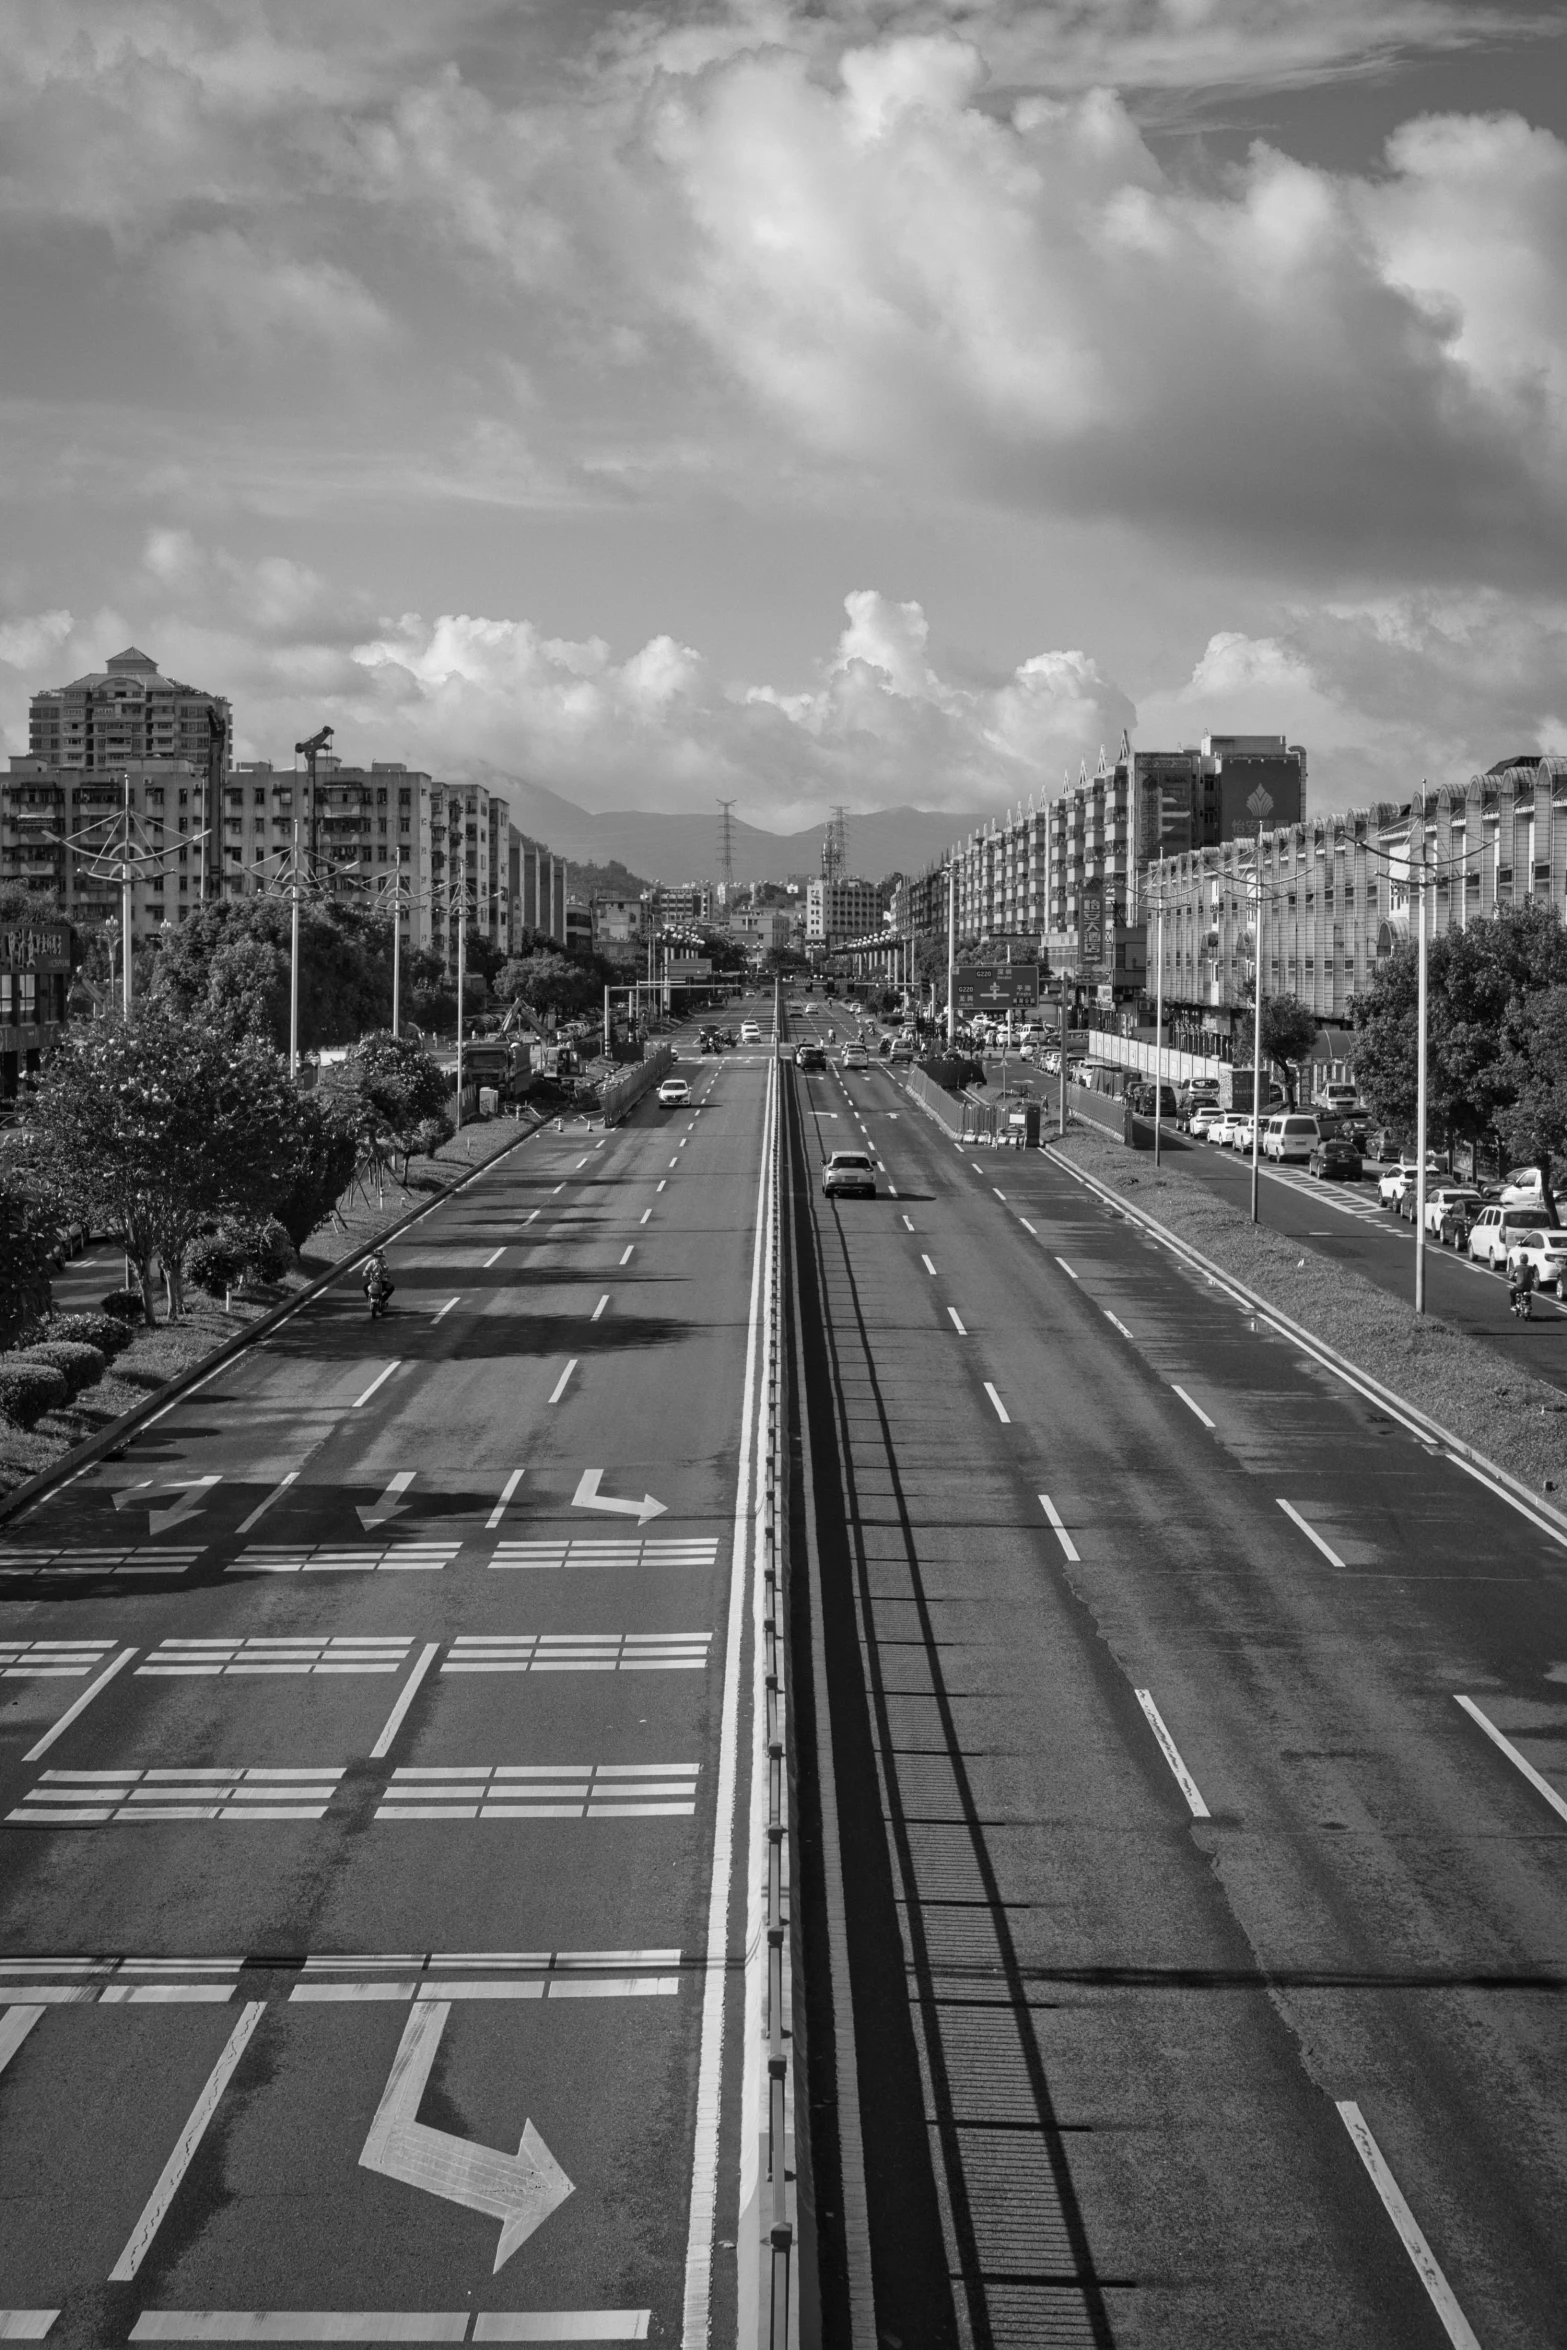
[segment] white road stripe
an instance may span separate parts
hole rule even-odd
[[[1041,1493],[1038,1498],[1067,1558],[1074,1562],[1079,1561],[1080,1555],[1049,1495]]]
[[[236,1532],[242,1534],[248,1532],[297,1479],[299,1471],[287,1473],[266,1497],[237,1527]]]
[[[1064,1272],[1075,1282],[1079,1281],[1079,1276],[1063,1257],[1057,1255],[1055,1260]]]
[[[992,1186],[993,1190],[996,1197],[1004,1202],[1007,1195],[997,1187]]]
[[[1278,1505],[1334,1567],[1342,1572],[1347,1572],[1345,1563],[1296,1508],[1280,1497]]]
[[[959,1335],[967,1335],[965,1327],[955,1308],[949,1306],[947,1310],[950,1318]]]
[[[602,1294],[590,1317],[590,1321],[595,1322],[602,1316],[610,1301],[609,1293]]]
[[[937,1271],[929,1256],[922,1253],[921,1260],[928,1274],[934,1277]]]
[[[444,1305],[440,1307],[432,1318],[432,1327],[440,1321],[460,1300],[460,1293],[448,1299]]]
[[[469,2312],[241,2310],[143,2310],[128,2337],[130,2341],[287,2342],[489,2342],[646,2341],[651,2310],[576,2310],[479,2312],[470,2319]]]
[[[488,1269],[496,1263],[504,1252],[504,1244],[496,1248],[486,1260],[480,1269]]]
[[[1455,1700],[1561,1818],[1567,1821],[1567,1800],[1538,1772],[1468,1696],[1458,1695]]]
[[[577,1366],[578,1358],[570,1358],[555,1388],[548,1399],[551,1404],[558,1403],[562,1397],[573,1372]]]
[[[1036,1229],[1027,1219],[1020,1216],[1018,1220],[1023,1227],[1032,1237],[1038,1237]]]
[[[355,1399],[354,1403],[350,1408],[362,1408],[400,1365],[400,1359],[396,1359],[386,1365],[363,1393]]]
[[[110,2281],[129,2282],[137,2273],[175,2196],[224,2091],[264,2011],[265,2001],[247,2001],[119,2258],[110,2273]]]
[[[579,1160],[576,1164],[574,1171],[579,1171],[590,1163],[590,1154]]]
[[[975,1172],[979,1173],[982,1175],[986,1172],[977,1162],[971,1162]]]
[[[493,1531],[501,1522],[504,1512],[525,1472],[521,1467],[511,1472],[502,1490],[498,1501],[486,1521],[486,1531]]]
[[[619,1260],[621,1267],[628,1263],[633,1253],[633,1248],[634,1244],[628,1244]]]
[[[667,1185],[667,1176],[659,1180],[655,1188],[657,1193],[662,1193]]]
[[[1129,1330],[1111,1310],[1105,1309],[1106,1317],[1128,1341],[1135,1343]]]
[[[1206,1819],[1212,1816],[1183,1760],[1150,1692],[1145,1689],[1136,1689],[1135,1694],[1194,1817]]]
[[[0,2016],[0,2073],[4,2070],[24,2040],[45,2012],[44,2005],[11,2005]]]
[[[21,1759],[30,1762],[42,1755],[87,1708],[101,1691],[132,1658],[136,1652],[134,1648],[127,1648],[119,1654]]]
[[[382,1759],[388,1754],[415,1696],[437,1653],[439,1644],[431,1642],[425,1645],[393,1707],[384,1726],[371,1750],[371,1759]]]
[[[1215,1428],[1215,1423],[1203,1410],[1186,1390],[1177,1383],[1172,1383],[1172,1390],[1177,1396],[1195,1415],[1206,1428],[1211,1429]]]
[[[639,1223],[644,1226],[649,1221],[652,1212],[651,1207],[643,1212]]]
[[[1341,2100],[1335,2102],[1340,2116],[1455,2350],[1479,2350],[1479,2343],[1355,2101]]]
[[[984,1387],[1000,1421],[1004,1424],[1010,1424],[1010,1415],[992,1382],[985,1381]]]
[[[903,1212],[902,1219],[907,1230],[912,1233],[915,1229],[910,1218]]]

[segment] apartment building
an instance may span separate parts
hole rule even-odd
[[[862,879],[818,877],[806,883],[804,934],[806,947],[828,948],[840,940],[854,939],[881,927],[891,892],[887,885]]]
[[[599,894],[591,899],[592,934],[593,944],[618,946],[642,943],[650,930],[651,902],[645,898]]]
[[[715,894],[712,884],[704,881],[690,881],[679,884],[655,883],[653,889],[656,923],[661,929],[690,929],[711,925],[714,919]]]

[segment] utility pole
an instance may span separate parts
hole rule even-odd
[[[310,805],[309,852],[310,856],[310,869],[313,876],[318,848],[318,816],[317,761],[320,751],[333,739],[334,729],[326,724],[313,736],[295,745],[295,755],[305,757],[309,781]]]
[[[734,888],[732,810],[737,803],[734,799],[724,800],[720,798],[717,802],[720,809],[718,852],[721,884],[726,912],[730,907]]]
[[[1254,949],[1255,953],[1253,1098],[1250,1204],[1250,1221],[1255,1225],[1259,1222],[1260,1138],[1262,1107],[1262,1029],[1264,906],[1262,872],[1262,847],[1264,819],[1273,811],[1272,797],[1260,786],[1248,797],[1247,806],[1257,823],[1254,876],[1255,896]]]
[[[300,813],[296,791],[292,820],[290,1002],[290,1029],[289,1070],[291,1079],[297,1078],[299,1063],[299,993],[301,858]]]
[[[1425,781],[1424,777],[1411,828],[1410,876],[1418,891],[1417,1116],[1416,1149],[1417,1164],[1415,1234],[1415,1312],[1425,1313],[1428,1086],[1428,939],[1425,856]],[[1420,838],[1418,867],[1414,857],[1414,823],[1418,821]]]
[[[955,991],[957,876],[955,864],[948,865],[947,950],[947,988],[946,1029],[949,1052],[955,1048]]]
[[[1154,1136],[1154,1164],[1157,1169],[1161,1162],[1161,1133],[1163,1045],[1162,1000],[1163,959],[1162,954],[1164,904],[1162,890],[1156,905],[1156,1046]]]
[[[461,1133],[463,1112],[463,1022],[464,1000],[467,890],[464,878],[459,888],[458,905],[457,1017],[456,1054],[456,1132]]]

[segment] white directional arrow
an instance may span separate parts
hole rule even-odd
[[[405,1471],[394,1475],[380,1498],[373,1506],[356,1505],[362,1526],[367,1531],[390,1520],[401,1513],[406,1506],[400,1498],[413,1481],[415,1472]]]
[[[601,1497],[598,1490],[603,1472],[596,1469],[582,1473],[571,1507],[632,1516],[642,1525],[655,1516],[666,1514],[666,1506],[647,1493],[640,1502]]]
[[[409,2017],[383,2095],[360,2158],[361,2166],[502,2220],[494,2272],[575,2189],[528,2120],[516,2156],[478,2145],[417,2121],[416,2115],[451,2007],[449,2001],[416,2005]]]
[[[195,1514],[211,1489],[220,1481],[220,1475],[208,1475],[192,1479],[176,1480],[161,1488],[155,1488],[149,1481],[135,1487],[121,1489],[114,1494],[114,1505],[117,1511],[127,1506],[146,1507],[149,1512],[149,1533],[155,1536]],[[154,1505],[159,1492],[180,1496],[172,1508],[161,1510]]]

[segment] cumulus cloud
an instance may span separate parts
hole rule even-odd
[[[260,250],[236,229],[190,234],[162,249],[153,276],[159,297],[196,338],[225,347],[237,346],[252,359],[270,357],[285,365],[297,358],[299,345],[309,345],[340,356],[386,344],[397,333],[391,316],[352,272],[331,261]]]

